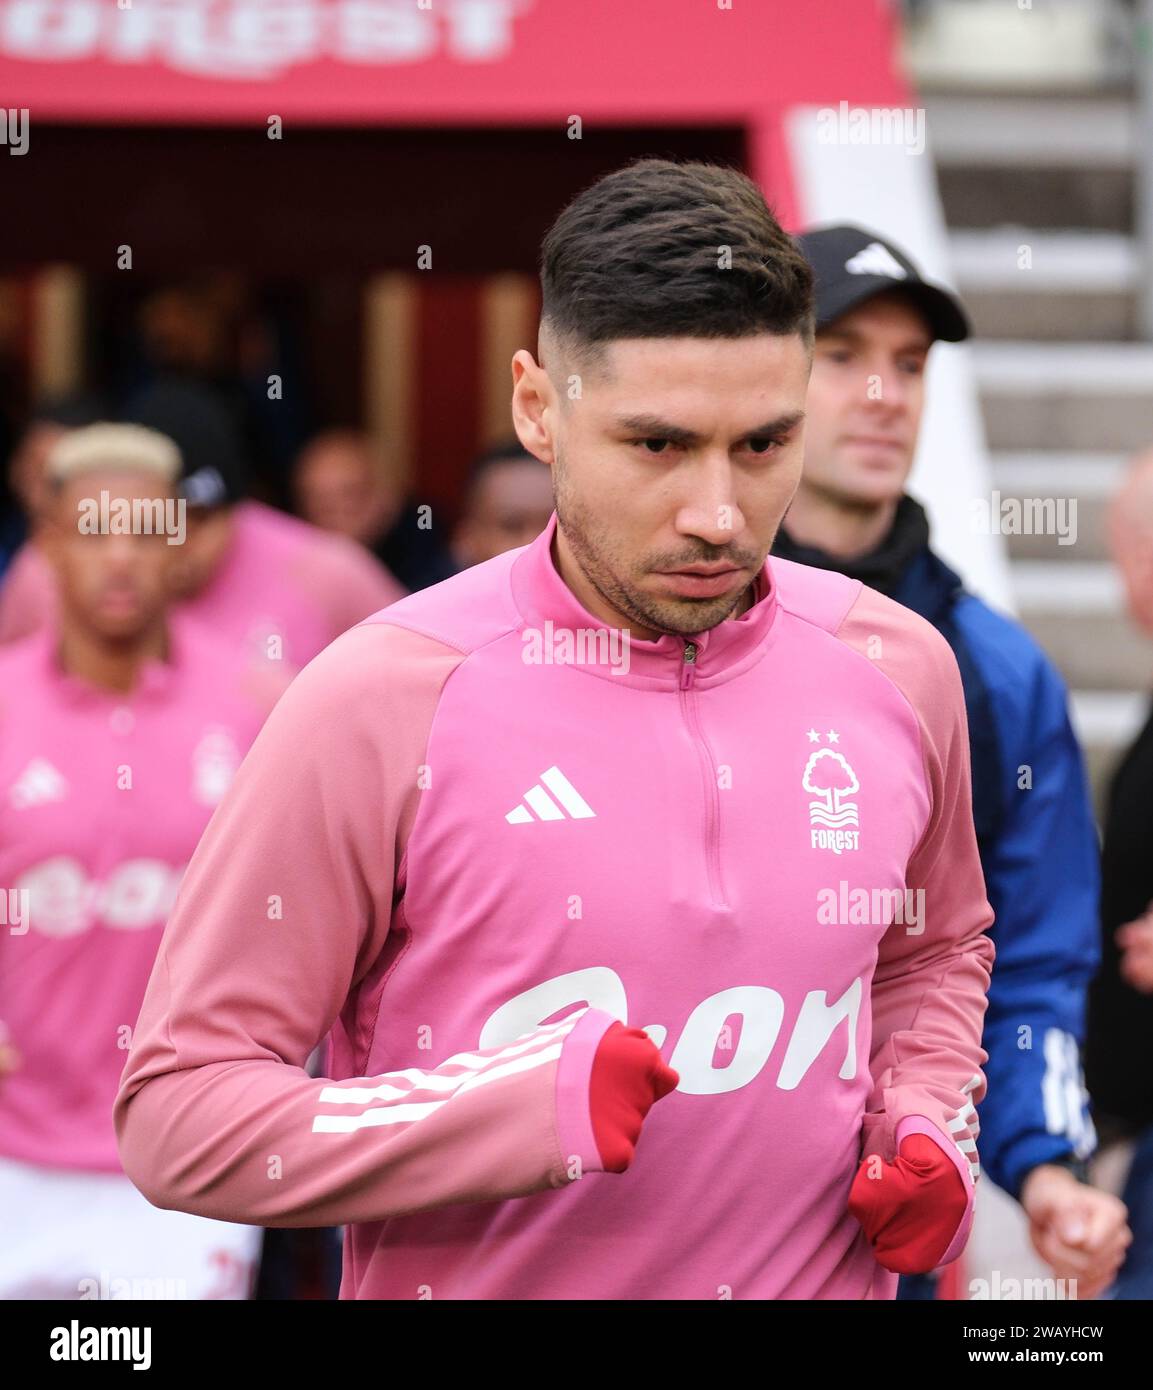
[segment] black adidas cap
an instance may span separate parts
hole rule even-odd
[[[923,279],[915,264],[897,247],[878,235],[854,225],[844,224],[812,230],[796,238],[815,274],[816,327],[818,331],[864,301],[880,293],[900,291],[914,301],[926,317],[934,338],[952,342],[962,341],[970,335],[970,323],[958,299],[948,291]]]
[[[171,438],[178,445],[184,463],[178,489],[191,508],[206,508],[233,505],[247,495],[248,478],[241,435],[226,404],[212,387],[191,379],[164,376],[138,393],[121,415],[124,420],[155,429]]]

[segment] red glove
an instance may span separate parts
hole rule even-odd
[[[963,1179],[949,1156],[927,1134],[913,1133],[901,1140],[896,1161],[882,1163],[878,1177],[869,1177],[870,1170],[877,1171],[876,1156],[864,1158],[852,1183],[848,1208],[864,1229],[878,1262],[893,1273],[908,1274],[929,1272],[940,1263],[956,1234],[968,1207],[968,1194]]]
[[[590,1113],[598,1149],[605,1172],[626,1171],[632,1161],[644,1118],[654,1103],[676,1088],[680,1076],[665,1064],[656,1046],[643,1030],[626,1026],[617,1021],[608,1028],[602,1037],[595,1055],[590,1080]]]

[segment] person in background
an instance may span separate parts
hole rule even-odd
[[[411,591],[422,589],[451,576],[458,570],[452,556],[441,540],[433,509],[401,496],[378,465],[370,440],[364,433],[351,429],[332,429],[316,435],[298,456],[291,479],[296,514],[317,527],[351,538],[369,550]]]
[[[1129,1209],[1134,1238],[1111,1295],[1119,1300],[1153,1299],[1153,862],[1148,851],[1153,840],[1153,711],[1119,762],[1107,792],[1102,860],[1101,967],[1090,988],[1086,1068],[1103,1144],[1133,1140],[1134,1150],[1122,1196]],[[1113,556],[1124,582],[1129,613],[1138,628],[1153,636],[1153,452],[1146,452],[1133,463],[1108,512],[1108,534]]]
[[[172,379],[147,389],[124,412],[130,421],[158,431],[176,442],[184,459],[181,493],[188,506],[188,536],[172,578],[182,607],[239,650],[289,671],[299,670],[342,632],[402,596],[405,591],[380,563],[346,538],[329,534],[245,496],[246,480],[242,451],[228,415],[207,386]],[[50,571],[35,548],[25,547],[0,590],[0,642],[39,629],[53,611],[55,599]]]
[[[292,310],[293,293],[287,287],[255,280],[241,271],[194,272],[156,285],[131,309],[115,315],[118,400],[129,399],[159,381],[175,377],[196,382],[212,390],[238,433],[250,469],[249,494],[277,506],[288,505],[285,486],[294,456],[307,434],[310,406],[307,373],[302,371],[302,327]],[[270,399],[269,384],[275,378],[280,388]]]
[[[111,1111],[145,990],[184,866],[284,683],[258,670],[188,616],[169,615],[169,571],[180,549],[179,453],[168,438],[138,427],[99,424],[65,434],[47,454],[39,545],[55,576],[58,600],[51,621],[33,636],[0,650],[0,875],[8,906],[0,948],[0,1299],[122,1297],[247,1298],[260,1228],[210,1221],[150,1206],[122,1172]],[[103,524],[89,509],[102,495],[131,523]]]
[[[452,548],[460,567],[466,568],[533,541],[548,524],[554,505],[551,471],[514,438],[490,448],[474,461],[466,483],[462,513],[453,535]]]
[[[975,827],[994,923],[990,931],[997,949],[984,1032],[989,1090],[979,1109],[982,1167],[1027,1213],[1032,1244],[1060,1278],[1076,1279],[1081,1298],[1092,1298],[1109,1286],[1130,1238],[1123,1205],[1115,1196],[1089,1188],[1086,1162],[1096,1143],[1077,1049],[1083,1036],[1086,992],[1097,963],[1098,846],[1081,754],[1068,720],[1064,683],[1024,628],[964,590],[963,581],[931,549],[927,514],[903,489],[912,466],[924,402],[926,359],[934,340],[959,341],[969,335],[965,314],[954,296],[926,282],[902,250],[872,232],[846,224],[810,232],[799,239],[816,275],[817,338],[810,386],[803,476],[772,553],[859,579],[930,620],[947,639],[961,669],[970,735]],[[901,1296],[932,1297],[931,1288],[906,1280]]]
[[[36,406],[17,440],[7,464],[4,491],[10,502],[0,541],[0,576],[4,575],[34,532],[45,502],[44,466],[49,450],[67,430],[95,423],[106,414],[98,398],[80,392],[47,397]],[[0,633],[0,641],[7,639]]]

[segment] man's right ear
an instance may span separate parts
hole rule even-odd
[[[511,366],[513,376],[512,413],[514,427],[521,444],[531,453],[543,462],[550,464],[554,461],[552,435],[546,416],[553,395],[550,377],[527,349],[520,349],[513,355]]]

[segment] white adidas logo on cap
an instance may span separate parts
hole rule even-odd
[[[506,815],[506,820],[512,824],[530,823],[535,820],[546,821],[591,818],[597,815],[564,774],[554,765],[540,775],[540,781],[525,794],[522,802]]]
[[[872,242],[847,261],[844,268],[850,273],[861,275],[875,275],[899,279],[908,278],[906,271],[886,248],[878,242]]]

